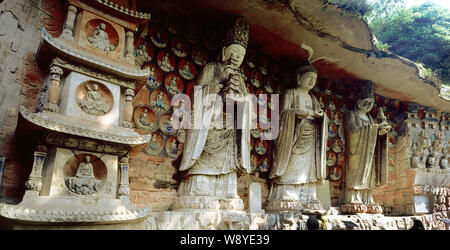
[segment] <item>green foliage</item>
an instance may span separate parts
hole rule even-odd
[[[423,63],[427,68],[431,68],[433,72],[445,82],[450,83],[450,60],[449,56],[450,52],[450,14],[448,10],[432,4],[423,4],[423,5],[407,9],[401,9],[391,16],[387,16],[380,18],[376,18],[371,21],[370,25],[376,37],[384,44],[389,44],[390,48],[389,50],[394,53],[416,62]]]

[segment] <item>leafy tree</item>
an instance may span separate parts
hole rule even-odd
[[[413,7],[409,9],[401,9],[393,12],[393,14],[382,17],[375,17],[370,21],[370,25],[376,37],[384,44],[388,44],[390,51],[413,61],[424,64],[425,68],[431,68],[434,73],[448,85],[450,82],[450,60],[449,56],[450,52],[450,14],[449,10],[433,4],[427,3],[420,6]]]

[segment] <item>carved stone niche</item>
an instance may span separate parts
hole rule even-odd
[[[80,46],[99,56],[105,56],[113,59],[120,60],[123,58],[125,47],[125,32],[124,28],[99,16],[86,11],[81,11],[78,15],[78,19],[75,30],[75,41]]]
[[[98,122],[105,126],[112,125],[119,126],[120,109],[120,87],[116,85],[84,75],[74,72],[72,72],[66,77],[61,95],[60,113],[65,115]]]
[[[117,187],[118,157],[113,155],[101,154],[75,150],[71,150],[55,147],[50,151],[49,158],[43,173],[43,186],[40,193],[41,196],[83,197],[110,198],[116,199]]]

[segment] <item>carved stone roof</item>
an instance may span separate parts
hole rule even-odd
[[[111,1],[107,0],[90,0],[90,1],[99,3],[110,8],[127,15],[141,19],[151,20],[150,19],[151,16],[150,13],[139,12],[134,10],[131,10]]]
[[[125,65],[121,64],[117,64],[110,61],[100,59],[95,56],[89,54],[77,49],[74,47],[69,45],[60,39],[58,38],[52,38],[44,28],[42,31],[42,38],[45,44],[49,45],[51,50],[52,50],[57,54],[61,56],[92,67],[107,72],[117,75],[123,78],[141,80],[148,78],[150,72],[148,68],[144,70],[139,69],[135,68]]]
[[[85,120],[81,120],[77,118],[67,116],[57,113],[43,111],[38,113],[30,112],[24,108],[26,107],[20,106],[20,115],[29,122],[48,130],[79,136],[110,142],[129,145],[141,145],[149,142],[150,138],[150,135],[141,135],[131,129],[113,126],[108,127],[104,127],[100,124],[96,122]]]

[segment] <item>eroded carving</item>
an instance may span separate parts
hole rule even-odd
[[[77,194],[83,195],[87,195],[95,193],[99,190],[101,184],[101,180],[97,180],[94,174],[94,168],[91,162],[90,156],[85,156],[84,161],[80,163],[76,172],[75,177],[66,177],[65,180],[66,185],[69,190]]]
[[[111,105],[104,100],[101,93],[99,89],[99,85],[94,83],[91,87],[89,84],[86,84],[87,93],[86,94],[82,99],[78,99],[78,103],[81,109],[85,112],[92,115],[101,116],[106,114],[110,111]]]
[[[109,39],[108,34],[106,31],[106,24],[104,23],[100,23],[95,29],[93,34],[92,36],[88,38],[88,40],[92,45],[101,50],[106,51],[111,51],[115,50],[116,46],[112,44],[111,43]]]
[[[323,208],[317,197],[316,190],[316,183],[326,177],[325,147],[328,133],[327,128],[328,120],[315,96],[308,92],[316,85],[317,74],[316,70],[311,66],[306,66],[298,69],[296,73],[297,84],[297,88],[288,90],[285,95],[280,120],[281,132],[276,142],[274,162],[269,178],[274,180],[271,188],[266,207],[267,210],[300,210],[302,206],[310,209],[319,210]]]

